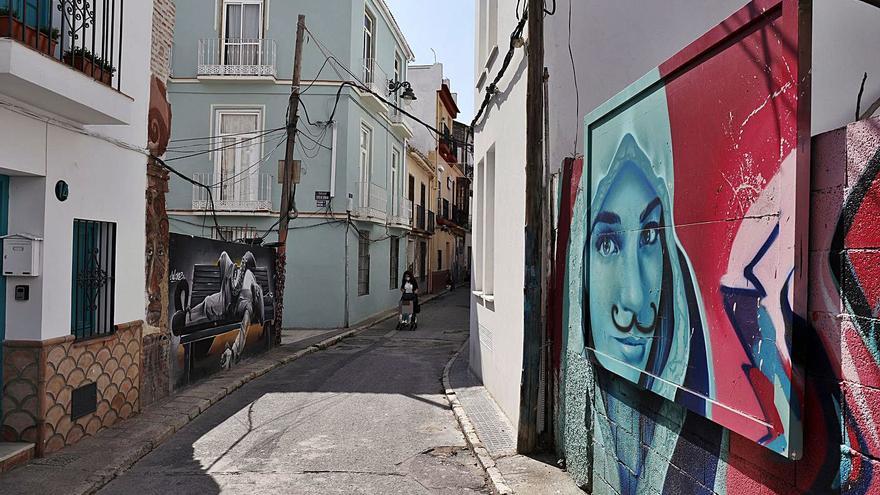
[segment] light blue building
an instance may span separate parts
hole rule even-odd
[[[322,328],[352,325],[395,306],[399,298],[398,285],[406,263],[406,235],[412,224],[411,203],[404,198],[406,141],[412,136],[412,126],[395,109],[374,96],[340,83],[354,80],[397,102],[402,91],[390,93],[389,81],[406,81],[406,65],[414,56],[383,0],[177,0],[176,21],[169,95],[173,111],[171,144],[165,160],[186,175],[211,186],[216,216],[210,213],[207,191],[172,176],[167,201],[171,231],[230,240],[266,236],[265,242],[276,241],[280,202],[279,163],[284,157],[285,123],[291,84],[297,16],[304,13],[308,29],[303,51],[300,120],[295,159],[301,160],[301,180],[296,187],[295,205],[300,215],[290,223],[283,322],[286,327]],[[355,227],[346,225],[349,212]]]

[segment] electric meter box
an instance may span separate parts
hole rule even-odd
[[[25,234],[16,234],[3,237],[3,275],[11,277],[35,277],[40,275],[40,262],[42,239]]]

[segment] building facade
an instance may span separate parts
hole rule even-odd
[[[57,0],[0,0],[0,184],[0,226],[5,252],[0,290],[0,337],[2,344],[2,440],[31,443],[36,456],[52,453],[140,411],[141,342],[144,313],[145,212],[147,121],[150,85],[150,47],[153,1],[125,2],[118,0],[83,6],[78,19],[61,9]],[[117,9],[112,21],[108,9]]]
[[[212,187],[212,195],[178,178],[171,178],[168,205],[172,231],[229,240],[258,238],[265,242],[276,241],[281,190],[278,162],[284,158],[285,125],[293,66],[294,34],[298,14],[305,14],[308,42],[303,49],[300,121],[294,158],[301,163],[300,180],[295,189],[296,218],[290,223],[283,322],[286,327],[324,328],[350,325],[393,307],[399,298],[397,283],[406,262],[406,240],[413,217],[406,194],[407,140],[413,132],[401,114],[382,99],[400,103],[399,92],[389,92],[389,81],[405,81],[412,53],[383,0],[324,2],[253,0],[177,1],[177,29],[168,95],[175,110],[168,160],[189,177]],[[190,138],[217,136],[211,146],[187,146]],[[355,81],[368,92],[341,82]]]
[[[443,77],[443,64],[410,67],[409,81],[417,94],[423,96],[411,106],[413,114],[436,129],[439,134],[423,126],[417,127],[411,144],[423,155],[434,174],[428,203],[434,210],[427,215],[433,216],[433,223],[429,222],[434,234],[427,250],[426,274],[428,291],[435,292],[445,289],[450,283],[463,281],[466,277],[468,262],[466,248],[466,237],[469,231],[468,219],[469,211],[470,179],[467,174],[465,162],[467,148],[465,139],[457,138],[455,119],[459,112],[455,95],[451,90],[451,82]],[[459,123],[458,135],[462,134],[462,124]]]
[[[520,39],[510,39],[518,18],[516,2],[482,0],[477,2],[477,102],[490,93],[489,103],[475,127],[473,303],[469,362],[514,426],[521,429],[520,410],[545,404],[544,424],[526,425],[546,434],[575,480],[588,493],[868,493],[876,486],[875,439],[876,414],[870,409],[877,360],[866,358],[876,347],[869,321],[875,317],[873,238],[870,216],[877,164],[876,102],[880,86],[867,80],[861,106],[853,107],[851,84],[842,82],[878,69],[869,53],[878,41],[860,36],[880,19],[880,10],[866,2],[750,2],[676,2],[653,5],[636,2],[587,3],[561,0],[544,19],[547,116],[548,172],[559,177],[559,189],[547,188],[544,195],[554,198],[555,268],[549,299],[545,394],[540,404],[521,404],[523,367],[523,268],[535,262],[524,258],[526,74],[530,71],[521,46],[532,43],[527,29]],[[637,266],[600,279],[594,259],[626,258],[620,239],[607,234],[587,243],[589,232],[624,216],[600,215],[615,200],[612,178],[596,185],[612,162],[629,177],[645,177],[645,162],[670,185],[654,189],[669,224],[660,237],[678,252],[674,291],[701,298],[706,305],[692,311],[663,312],[661,320],[692,321],[686,371],[688,391],[701,389],[695,376],[703,372],[705,394],[694,402],[663,391],[672,382],[642,377],[668,365],[653,358],[639,374],[631,374],[595,351],[602,318],[617,316],[611,329],[628,330],[620,315],[637,302],[647,310],[628,313],[642,332],[664,336],[651,321],[650,298],[670,290],[632,282],[646,278]],[[791,287],[758,297],[755,286],[769,290],[774,273],[787,273],[785,250],[773,251],[772,270],[761,274],[762,257],[729,253],[759,247],[741,244],[745,227],[734,227],[739,205],[764,208],[780,180],[755,169],[810,151],[813,161],[799,164],[798,191],[808,191],[809,201],[792,213],[811,220],[800,232],[799,292],[807,288],[799,308],[785,314],[798,323],[749,345],[743,329],[772,327],[760,315],[748,321],[730,301],[732,292],[758,298],[759,313],[775,303],[791,301]],[[683,69],[672,79],[681,85],[686,70],[728,70],[736,64],[707,64],[725,50],[734,59],[745,55],[749,62],[737,68],[737,83],[761,81],[754,92],[722,89],[724,77],[689,89],[705,97],[674,106],[681,94],[669,88],[663,100],[646,96],[668,82],[670,66]],[[670,131],[665,142],[670,151],[706,141],[714,132],[729,146],[695,172],[672,179],[672,160],[654,160],[667,148],[643,144]],[[730,224],[717,235],[693,236],[692,226],[671,223],[712,211]],[[606,123],[623,121],[605,128],[614,137],[624,129],[637,138],[622,140],[618,157],[596,146],[602,134],[587,134]],[[762,162],[755,153],[738,162],[724,162],[723,154],[765,146],[769,135],[778,140]],[[639,332],[631,332],[632,340],[621,335],[622,360],[641,358]],[[720,114],[720,125],[692,116],[675,124],[675,114],[682,109]],[[768,365],[789,349],[799,349],[782,373],[773,374]],[[631,99],[639,118],[603,112]],[[732,320],[731,341],[707,330],[700,346],[697,330],[717,329]],[[793,122],[792,101],[811,109],[809,121]],[[497,86],[489,85],[510,48],[514,56]],[[783,36],[766,25],[805,20]],[[808,78],[783,62],[805,53],[797,62],[811,68]],[[693,245],[722,244],[728,238],[727,250],[700,253]],[[711,37],[692,44],[706,32],[737,38],[713,45]],[[651,226],[642,228],[641,246],[655,245]],[[800,381],[800,393],[787,394],[786,376]],[[751,429],[733,425],[744,418],[765,418]],[[610,300],[601,313],[593,307],[595,293]],[[641,206],[634,210],[637,221],[651,222]],[[727,201],[751,186],[755,196]],[[725,280],[711,279],[705,273],[719,268]],[[769,343],[790,330],[791,342]],[[639,190],[628,190],[628,203],[638,202]],[[779,53],[774,63],[748,65]],[[710,189],[708,176],[726,172]],[[693,65],[677,65],[706,51]],[[681,138],[691,130],[701,135],[699,139]],[[752,282],[740,283],[729,267]],[[675,153],[677,167],[689,158]],[[688,189],[701,187],[706,194],[694,195]],[[774,349],[758,360],[755,351]],[[853,57],[837,56],[844,47]],[[741,401],[734,408],[721,400]]]

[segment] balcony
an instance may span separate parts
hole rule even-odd
[[[429,234],[434,234],[436,226],[435,225],[435,216],[434,212],[428,210],[427,217],[428,215],[426,229]]]
[[[125,59],[122,34],[123,28],[122,16],[111,14],[122,11],[124,0],[108,0],[100,2],[79,2],[75,0],[0,0],[0,95],[7,96],[82,125],[116,125],[129,123],[133,100],[120,92],[122,64]]]
[[[257,79],[274,79],[277,75],[276,41],[269,39],[221,39],[213,38],[199,40],[197,74],[200,79],[225,79],[234,78]]]
[[[386,97],[388,93],[388,85],[389,79],[386,72],[384,71],[375,59],[364,59],[362,62],[362,82],[372,93],[365,91],[357,90],[365,105],[370,109],[378,113],[386,113],[388,110],[388,106],[379,96]]]
[[[272,212],[272,199],[273,175],[266,173],[258,173],[239,175],[232,174],[224,180],[220,174],[200,173],[195,173],[192,180],[210,186],[214,209],[218,211],[259,212]],[[207,189],[194,185],[192,191],[192,210],[210,210],[211,204]]]
[[[357,182],[355,185],[355,208],[352,214],[360,219],[385,223],[387,216],[387,192],[383,187],[367,182]]]
[[[397,204],[392,206],[392,211],[389,217],[389,223],[394,226],[409,229],[412,225],[413,212],[412,201],[402,196],[397,199]]]
[[[413,227],[418,230],[422,231],[426,231],[426,220],[425,209],[423,205],[416,205],[414,210]]]
[[[391,130],[400,138],[404,140],[412,139],[414,136],[414,132],[407,122],[408,117],[404,116],[397,108],[392,108],[390,117],[391,125]]]

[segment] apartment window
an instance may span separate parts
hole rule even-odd
[[[484,294],[488,296],[494,295],[494,236],[495,214],[495,149],[493,145],[486,154],[486,168],[484,190],[485,201],[484,208],[485,213],[484,238],[484,275],[483,290]]]
[[[358,252],[358,295],[361,296],[369,294],[370,276],[370,240],[368,232],[362,232],[359,237]]]
[[[372,148],[373,130],[367,125],[362,123],[360,135],[359,184],[360,207],[369,207],[369,187],[371,178],[372,158]]]
[[[391,183],[390,187],[391,205],[391,213],[396,216],[399,212],[399,206],[400,200],[398,192],[399,186],[399,171],[401,163],[401,151],[395,148],[392,148],[391,163]]]
[[[215,176],[212,183],[219,184],[213,191],[215,200],[232,201],[245,201],[256,200],[259,186],[260,145],[257,138],[260,127],[261,115],[260,110],[218,110],[216,115],[218,148],[215,157]]]
[[[403,68],[404,66],[402,58],[399,53],[395,53],[394,66],[394,81],[400,82],[405,80],[405,76],[403,73]],[[399,107],[400,103],[400,91],[394,93],[394,100]],[[394,109],[396,115],[399,111],[396,109]]]
[[[484,248],[484,232],[485,228],[484,217],[484,212],[485,196],[483,191],[485,168],[485,159],[479,161],[476,166],[474,188],[475,193],[474,202],[474,216],[473,245],[475,249],[475,253],[473,258],[475,271],[474,278],[474,289],[480,293],[483,289],[483,272],[484,262],[483,258]]]
[[[409,200],[414,202],[415,200],[415,180],[414,176],[410,174],[409,176],[408,174],[408,198]]]
[[[443,262],[442,264],[443,258],[443,254],[442,249],[438,249],[437,252],[437,271],[441,271],[443,268]]]
[[[71,334],[79,340],[113,333],[114,329],[116,228],[116,223],[75,219],[73,225],[71,309]]]
[[[223,65],[259,65],[261,52],[260,48],[262,35],[262,0],[224,0],[223,14],[224,18],[223,25],[224,29],[223,38],[224,43],[223,56]]]
[[[484,64],[485,68],[489,66],[490,58],[493,54],[497,46],[498,32],[498,0],[479,0],[478,49],[478,64]],[[477,72],[481,72],[482,68],[481,69]]]
[[[369,9],[365,8],[364,13],[363,53],[364,75],[364,82],[368,84],[373,83],[374,73],[373,68],[375,48],[375,41],[374,37],[375,27],[375,18]]]
[[[390,289],[397,289],[399,281],[399,243],[400,239],[397,237],[391,237],[390,240],[390,274],[389,272]]]

